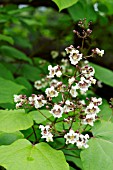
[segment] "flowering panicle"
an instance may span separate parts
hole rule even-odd
[[[32,94],[29,98],[25,95],[14,95],[14,101],[16,104],[16,109],[23,107],[28,109],[30,108],[38,110],[37,114],[40,114],[45,117],[47,121],[38,124],[38,126],[41,131],[41,138],[45,139],[48,142],[52,142],[60,137],[65,138],[65,142],[67,145],[70,144],[77,145],[78,149],[85,148],[89,148],[88,141],[91,137],[85,132],[85,128],[87,125],[91,127],[94,126],[94,122],[99,118],[98,114],[100,110],[99,106],[103,103],[101,98],[91,97],[89,100],[87,93],[92,84],[96,84],[96,80],[94,77],[95,71],[94,69],[87,60],[83,61],[81,60],[86,58],[91,57],[98,55],[102,57],[105,51],[97,48],[93,50],[89,56],[84,56],[84,52],[83,48],[84,44],[82,42],[82,48],[78,47],[76,48],[72,45],[64,49],[69,56],[67,60],[66,55],[62,60],[62,66],[56,65],[55,66],[49,65],[47,70],[49,71],[48,75],[40,80],[35,81],[34,86],[40,92],[37,94]],[[85,29],[81,34],[74,30],[74,31],[79,37],[84,39],[90,35],[92,31],[89,29]],[[73,128],[75,128],[74,124],[75,122],[79,124],[78,130]],[[59,123],[62,127],[57,129],[57,123]],[[44,89],[42,89],[43,93],[44,94],[40,94],[42,88],[46,88],[44,93]],[[71,62],[72,67],[69,66]],[[50,117],[48,118],[49,113]],[[46,114],[46,110],[48,114]],[[80,24],[81,25],[82,21]]]

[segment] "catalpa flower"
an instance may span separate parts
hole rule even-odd
[[[58,96],[58,92],[55,90],[54,86],[50,86],[52,87],[46,89],[45,94],[46,92],[47,97],[57,97]]]
[[[100,109],[97,107],[99,106],[95,106],[92,102],[86,107],[85,112],[87,114],[89,114],[98,115],[96,114],[100,112]]]
[[[75,144],[79,138],[79,134],[74,132],[71,128],[69,132],[70,133],[65,134],[64,138],[66,138],[66,144],[72,143],[70,144]]]
[[[53,78],[56,74],[57,77],[61,77],[62,73],[61,70],[63,69],[58,65],[53,67],[50,65],[48,66],[49,74],[47,77],[48,78]]]
[[[69,57],[71,64],[75,65],[82,59],[82,55],[81,53],[80,55],[78,50],[74,50],[70,53]]]
[[[41,128],[41,133],[42,137],[40,138],[45,138],[47,142],[51,142],[49,141],[53,142],[53,136],[51,132],[51,129],[49,125],[43,126],[44,125],[40,125],[39,128],[40,130]]]
[[[62,115],[64,111],[64,109],[60,106],[56,104],[55,104],[53,108],[50,112],[55,118],[59,118],[63,116]]]
[[[76,97],[78,94],[76,90],[78,89],[78,85],[74,86],[71,86],[70,93],[72,97]]]
[[[89,124],[89,125],[93,126],[96,119],[94,114],[93,116],[92,114],[90,115],[89,113],[88,116],[87,114],[85,118],[81,120],[81,123],[85,125]]]
[[[91,86],[91,82],[83,77],[81,77],[80,81],[78,83],[78,87],[80,90],[82,94],[82,92],[85,93],[87,91],[89,86]]]
[[[66,100],[65,102],[64,109],[65,114],[66,113],[74,110],[75,106],[73,102],[71,102],[68,100]]]
[[[95,50],[97,54],[101,57],[104,55],[104,50],[99,50],[101,49],[97,48]]]
[[[87,78],[94,76],[95,71],[93,67],[86,65],[81,68],[81,72],[83,75],[84,76]]]
[[[88,134],[84,135],[80,134],[79,137],[80,138],[76,141],[76,145],[80,150],[82,147],[87,148],[90,146],[87,144],[89,137],[89,135]]]

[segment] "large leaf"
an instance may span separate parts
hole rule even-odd
[[[14,79],[12,73],[11,74],[10,70],[7,69],[4,65],[0,63],[0,77],[2,77],[9,80],[13,80]]]
[[[6,132],[9,133],[15,132],[19,130],[24,130],[29,128],[33,125],[33,121],[30,115],[26,113],[25,112],[22,108],[20,111],[20,109],[18,110],[0,110],[0,131]]]
[[[0,34],[0,40],[2,40],[7,42],[11,44],[12,46],[14,43],[14,41],[12,37],[6,35]]]
[[[91,1],[87,0],[82,1],[84,0],[79,0],[77,3],[72,6],[68,8],[69,13],[74,21],[80,21],[78,20],[86,18],[88,23],[90,21],[91,21],[95,22],[97,18],[97,15],[95,11],[94,10],[93,3],[92,5]]]
[[[29,113],[32,117],[34,121],[35,119],[35,122],[39,124],[40,123],[45,122],[43,121],[47,120],[47,118],[49,118],[53,115],[51,114],[50,113],[48,110],[39,110],[41,111],[38,110],[36,111],[32,111]]]
[[[29,58],[22,52],[14,48],[14,47],[4,45],[0,47],[0,52],[1,50],[2,55],[10,57],[15,59],[27,61],[27,62],[32,63],[32,60]]]
[[[64,169],[65,170],[69,170],[69,167],[65,160],[63,153],[61,151],[57,151],[52,148],[47,144],[45,143],[41,143],[34,145],[33,145],[28,141],[25,139],[21,139],[8,146],[1,146],[0,149],[0,165],[4,167],[8,170],[21,170],[19,169],[26,170],[60,170]]]
[[[67,8],[71,6],[77,2],[79,0],[53,0],[57,5],[59,9],[59,11],[60,11],[65,8]]]
[[[12,143],[18,139],[20,139],[24,138],[24,136],[21,132],[17,132],[11,133],[0,132],[0,145],[8,145]]]
[[[86,170],[113,170],[113,134],[113,123],[109,122],[102,122],[100,123],[96,123],[93,129],[92,129],[94,137],[89,141],[89,148],[82,151],[81,153],[81,157],[83,165],[83,169]]]
[[[113,87],[113,71],[110,70],[106,68],[100,66],[93,63],[90,63],[91,66],[94,67],[95,71],[95,76],[97,79],[110,86]]]
[[[106,120],[107,120],[107,121],[112,119],[113,117],[112,113],[112,109],[111,109],[109,104],[104,98],[102,104],[100,107],[101,111],[98,113],[98,117],[99,115],[101,119]]]
[[[27,64],[24,64],[21,69],[19,74],[21,74],[27,79],[34,82],[34,81],[39,80],[41,79],[42,75],[43,74],[41,69],[39,67],[35,67]]]
[[[25,87],[21,85],[19,85],[13,82],[14,81],[6,80],[0,77],[0,103],[13,103],[14,98],[13,100],[14,93],[15,94],[19,94],[17,93],[21,92],[21,90],[25,89]]]

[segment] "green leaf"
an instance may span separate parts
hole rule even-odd
[[[98,117],[99,115],[101,119],[106,120],[106,121],[111,120],[112,116],[113,117],[112,113],[112,109],[111,109],[109,104],[105,99],[101,100],[103,101],[101,106],[100,107],[101,111],[98,113]]]
[[[6,35],[0,34],[0,40],[2,40],[7,42],[11,44],[12,46],[14,43],[14,41],[12,37]]]
[[[83,2],[83,0],[79,0],[77,3],[72,6],[68,8],[68,11],[74,21],[80,21],[78,20],[86,18],[88,20],[86,20],[87,22],[91,21],[95,22],[97,18],[97,15],[95,11],[94,10],[93,3],[92,5],[91,1],[84,0]]]
[[[83,165],[83,169],[86,170],[112,170],[113,168],[113,134],[112,136],[113,130],[113,123],[109,122],[103,122],[99,123],[96,123],[93,129],[92,129],[94,137],[90,140],[88,144],[89,144],[89,148],[82,151],[81,153],[81,157]]]
[[[112,87],[113,87],[113,71],[110,70],[106,68],[100,66],[93,63],[90,63],[91,66],[94,67],[95,71],[95,77],[99,80],[106,84],[107,85],[108,85]]]
[[[32,64],[32,60],[29,58],[22,52],[13,47],[4,45],[0,47],[0,52],[1,50],[2,55],[10,57],[15,59],[22,60],[26,61]]]
[[[15,100],[13,98],[14,94],[17,94],[21,92],[21,90],[25,89],[25,87],[21,85],[19,85],[13,82],[14,81],[6,80],[0,77],[0,103],[15,103],[13,101]]]
[[[11,71],[7,69],[4,65],[0,63],[0,77],[1,77],[5,78],[3,79],[14,80],[12,73],[10,72]]]
[[[61,10],[69,7],[76,3],[77,3],[78,0],[53,0],[57,5],[59,9],[60,12]]]
[[[20,130],[24,130],[29,128],[33,125],[33,121],[30,115],[24,112],[26,111],[24,109],[20,109],[18,110],[0,110],[0,131],[1,131],[9,133],[15,132]]]
[[[53,115],[51,114],[50,113],[48,110],[39,110],[41,111],[38,110],[36,111],[32,111],[29,113],[32,117],[34,121],[35,119],[36,124],[37,122],[38,124],[43,122],[47,120],[47,118],[49,118]],[[42,113],[42,114],[41,115],[41,113]]]
[[[24,138],[23,134],[20,132],[8,133],[0,132],[0,145],[9,145],[15,141],[19,139],[20,139]]]
[[[28,141],[25,139],[21,139],[8,146],[1,146],[0,149],[0,165],[4,167],[8,170],[21,170],[19,169],[26,170],[60,170],[64,169],[65,170],[69,170],[69,167],[65,160],[65,158],[62,152],[61,151],[57,151],[52,148],[47,144],[45,143],[41,143],[34,145],[33,145]]]
[[[19,77],[17,78],[16,78],[15,82],[26,87],[27,91],[26,92],[27,95],[31,95],[32,91],[32,85],[28,82],[30,81],[26,80],[27,79],[23,77]]]
[[[27,64],[24,64],[21,69],[19,74],[23,75],[26,79],[35,82],[33,81],[40,80],[41,79],[42,71],[39,67],[35,67]]]

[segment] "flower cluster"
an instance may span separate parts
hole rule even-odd
[[[84,125],[88,124],[92,126],[93,126],[95,121],[97,117],[97,115],[100,111],[99,107],[98,106],[102,104],[102,98],[98,98],[98,100],[96,97],[92,97],[90,102],[88,106],[86,107],[85,112],[86,115],[85,116],[82,120],[82,124],[86,124]]]
[[[89,138],[89,135],[88,134],[84,135],[78,133],[73,131],[74,130],[70,129],[69,133],[65,134],[64,138],[66,139],[66,144],[72,143],[70,144],[76,144],[76,145],[79,149],[83,147],[86,148],[90,147],[89,146],[87,143]]]
[[[88,98],[87,92],[92,85],[96,84],[96,80],[94,77],[95,71],[93,67],[86,61],[81,60],[89,57],[93,57],[93,55],[98,54],[99,56],[103,56],[105,50],[100,50],[97,48],[92,51],[91,55],[85,57],[83,53],[83,44],[81,48],[76,48],[72,45],[68,46],[70,47],[65,48],[66,52],[69,56],[68,55],[69,60],[62,58],[62,66],[57,65],[55,66],[49,65],[48,68],[49,74],[43,79],[35,81],[34,87],[38,90],[42,88],[45,88],[45,93],[43,89],[43,94],[40,95],[41,89],[38,94],[33,94],[29,97],[26,97],[26,95],[14,95],[14,100],[17,109],[23,107],[33,109],[33,107],[39,111],[38,114],[42,114],[47,120],[47,121],[39,123],[38,127],[41,131],[41,138],[45,139],[48,142],[53,142],[57,138],[61,138],[59,137],[65,138],[66,147],[70,144],[77,145],[78,149],[85,148],[89,148],[88,141],[91,137],[85,132],[85,128],[87,125],[91,128],[94,124],[98,117],[98,113],[101,111],[99,107],[102,103],[102,99],[94,97]],[[92,30],[88,29],[82,33],[84,34],[78,36],[88,37]],[[50,116],[49,119],[45,112],[43,115],[42,111],[47,110]],[[76,121],[79,125],[75,128],[74,124]],[[60,122],[62,127],[57,128]],[[69,67],[70,62],[73,68]],[[75,30],[76,34],[79,34],[76,32]],[[44,108],[43,110],[40,108]]]

